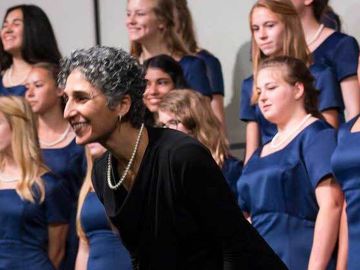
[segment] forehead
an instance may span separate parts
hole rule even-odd
[[[68,95],[72,95],[75,91],[76,93],[81,92],[91,94],[98,93],[102,93],[100,90],[95,87],[87,80],[83,74],[79,69],[76,69],[71,72],[67,78],[65,87],[64,92]]]
[[[268,9],[264,7],[256,7],[253,11],[251,17],[252,24],[256,24],[271,20],[272,21],[278,21],[279,19],[277,15],[275,13]]]
[[[129,9],[139,9],[143,10],[144,9],[153,8],[155,5],[155,1],[153,0],[128,0],[127,7]]]
[[[4,21],[12,21],[17,19],[19,20],[23,20],[23,13],[21,9],[17,9],[10,11],[5,18]]]
[[[175,114],[171,113],[171,112],[163,110],[160,109],[158,113],[159,115],[159,120],[164,123],[165,123],[171,120],[175,119]]]
[[[147,79],[167,78],[171,79],[170,75],[162,70],[163,69],[157,68],[151,68],[151,67],[147,69],[145,77]]]
[[[284,77],[284,75],[286,71],[284,67],[269,67],[259,70],[257,77],[257,84],[260,88],[268,83],[274,83],[272,82],[280,83],[285,82]]]
[[[47,69],[40,67],[32,67],[32,68],[29,74],[29,77],[33,76],[46,77],[50,77],[50,73],[51,74]]]

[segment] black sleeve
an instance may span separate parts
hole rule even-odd
[[[221,242],[223,247],[224,270],[247,269],[287,269],[279,258],[251,225],[247,221],[243,216],[234,196],[228,186],[219,168],[208,151],[199,145],[192,144],[183,146],[176,151],[175,166],[176,174],[180,179],[185,196],[194,207],[194,211],[199,215],[205,230],[211,234]]]

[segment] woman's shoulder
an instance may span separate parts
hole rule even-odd
[[[320,119],[315,121],[304,129],[303,133],[301,137],[304,146],[306,147],[315,143],[320,144],[325,144],[329,143],[333,144],[334,141],[336,141],[336,130],[329,124],[325,121]]]
[[[200,58],[206,62],[208,62],[214,64],[220,64],[220,62],[218,58],[213,54],[207,50],[203,49],[200,50],[200,51],[196,53],[196,56]]]
[[[183,67],[183,69],[191,68],[195,69],[196,68],[201,68],[201,67],[205,68],[205,62],[199,57],[195,55],[185,55],[179,60],[179,64]]]
[[[252,91],[253,83],[253,75],[250,76],[246,78],[242,81],[242,87],[243,89],[247,89]]]

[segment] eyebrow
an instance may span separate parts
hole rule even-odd
[[[11,21],[15,22],[23,22],[23,19],[19,18],[16,18]],[[6,19],[5,18],[4,23],[9,23],[9,21],[10,20]]]

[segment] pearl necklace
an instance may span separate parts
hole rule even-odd
[[[31,71],[31,68],[29,71],[19,82],[20,83],[14,83],[12,79],[13,66],[12,64],[8,70],[7,77],[7,79],[10,87],[12,87],[17,85],[21,85],[24,84],[24,83]]]
[[[135,144],[134,149],[131,156],[129,161],[121,177],[118,182],[113,185],[111,182],[111,175],[112,169],[111,158],[111,154],[110,152],[108,156],[107,176],[107,181],[109,188],[113,189],[114,190],[118,188],[122,183],[124,181],[133,162],[139,145],[140,140],[144,126],[144,124],[142,124],[137,137]]]
[[[66,130],[65,130],[63,134],[61,134],[59,138],[55,141],[51,142],[45,142],[39,139],[40,145],[46,147],[51,147],[65,140],[65,139],[69,133],[71,129],[71,127],[69,124]]]
[[[297,133],[300,129],[312,115],[311,114],[307,114],[302,120],[292,131],[288,133],[288,135],[278,142],[280,134],[279,132],[274,136],[270,143],[270,147],[273,148],[277,148],[282,145],[290,138]]]
[[[313,44],[319,37],[322,32],[322,31],[324,28],[325,27],[324,24],[321,24],[316,32],[309,40],[308,42],[307,40],[307,46],[309,46]]]

